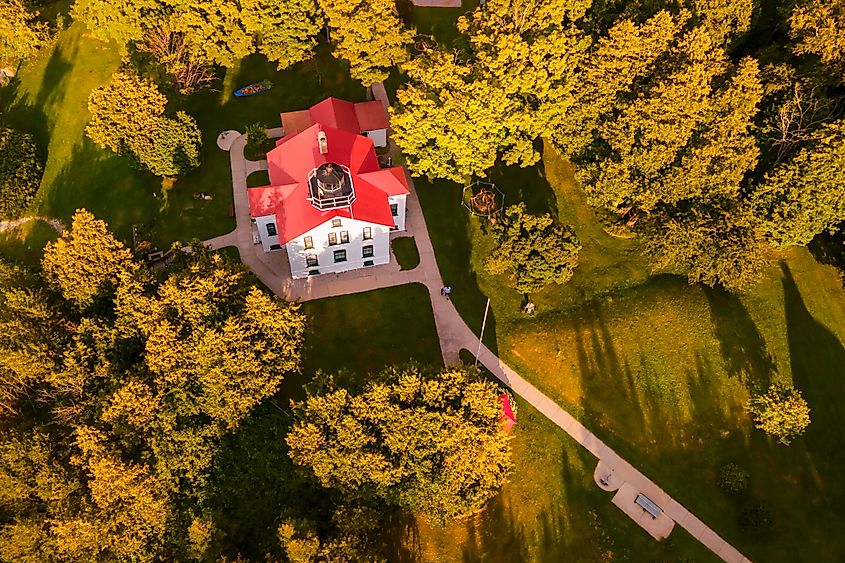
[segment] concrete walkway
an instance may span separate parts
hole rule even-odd
[[[362,292],[409,283],[420,283],[428,287],[444,363],[448,365],[458,364],[460,349],[466,349],[473,353],[479,350],[479,339],[462,319],[451,301],[440,295],[443,284],[424,218],[411,177],[407,177],[412,191],[407,201],[407,231],[392,236],[414,236],[420,256],[420,265],[412,271],[401,271],[394,259],[391,264],[338,274],[328,274],[292,281],[285,251],[265,253],[255,239],[249,215],[246,176],[253,171],[266,169],[266,162],[247,161],[242,153],[246,140],[244,134],[233,139],[230,131],[225,143],[229,145],[237,227],[231,233],[206,241],[213,249],[236,245],[242,260],[262,282],[274,292],[288,300],[302,301]],[[597,485],[604,490],[617,491],[612,501],[657,540],[667,537],[676,523],[681,526],[719,557],[730,563],[741,563],[750,561],[659,487],[600,440],[576,419],[505,364],[483,344],[478,355],[479,361],[509,388],[538,410],[599,459],[595,474]],[[660,517],[653,519],[633,502],[638,494],[645,494],[664,511]],[[388,105],[386,93],[378,85],[373,88],[375,97]],[[270,130],[269,134],[277,138],[283,133],[279,130]]]

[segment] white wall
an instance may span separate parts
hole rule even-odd
[[[279,244],[279,236],[272,236],[268,235],[267,228],[267,224],[275,224],[275,214],[266,216],[255,218],[255,222],[257,226],[262,246],[265,252],[269,252],[277,250],[281,250],[281,248],[275,249],[271,249],[272,244],[273,245]],[[276,225],[276,232],[278,232],[278,225]]]
[[[404,231],[406,228],[406,200],[407,196],[403,194],[404,195],[392,196],[389,197],[389,204],[398,204],[398,215],[394,217],[395,223],[399,231]]]
[[[390,260],[390,252],[389,227],[367,223],[353,219],[341,218],[341,227],[333,227],[331,219],[301,236],[289,242],[286,246],[293,279],[307,277],[310,270],[317,270],[321,273],[336,273],[364,267],[364,261],[372,261],[374,265],[387,264]],[[334,263],[334,250],[346,250],[346,262]],[[307,267],[306,254],[315,254],[319,264],[315,267]],[[363,258],[363,246],[373,245],[373,257]],[[372,227],[372,240],[363,240],[363,227]],[[338,244],[329,246],[328,234],[332,232],[336,233]],[[305,249],[304,238],[311,235],[314,249]],[[342,230],[349,232],[349,243],[340,244]]]
[[[387,129],[379,129],[375,130],[361,131],[362,135],[371,139],[373,143],[376,148],[387,147]]]

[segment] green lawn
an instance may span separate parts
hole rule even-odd
[[[497,169],[491,175],[510,203],[524,200],[533,212],[551,212],[574,227],[583,244],[579,268],[570,282],[532,295],[538,314],[528,319],[518,310],[522,297],[481,267],[493,244],[478,219],[470,219],[459,204],[460,187],[445,181],[434,185],[416,182],[445,283],[454,287],[453,302],[477,333],[487,295],[492,299],[493,320],[485,337],[504,359],[550,396],[566,406],[590,428],[755,561],[839,561],[845,559],[845,540],[829,532],[845,526],[845,471],[845,420],[837,402],[845,390],[845,348],[845,295],[837,270],[817,264],[804,248],[776,255],[763,283],[741,296],[686,284],[686,280],[665,274],[651,275],[634,241],[607,236],[574,182],[568,165],[547,149],[542,165],[527,170]],[[806,436],[788,448],[774,444],[753,427],[743,407],[751,391],[775,380],[795,383],[809,401],[813,421]],[[738,511],[754,498],[765,501],[774,513],[774,530],[760,538],[742,532],[737,523]],[[743,499],[725,498],[716,485],[717,470],[727,462],[736,462],[751,472],[751,493]]]
[[[392,249],[401,270],[411,270],[417,267],[420,262],[420,256],[413,237],[398,237],[391,240],[391,245]]]
[[[0,233],[0,259],[22,263],[37,268],[40,263],[44,247],[47,243],[57,239],[58,235],[54,228],[45,222],[37,220],[25,223],[11,230]]]
[[[331,57],[326,46],[322,44],[313,59],[279,73],[262,55],[245,58],[237,68],[229,69],[212,91],[206,91],[186,97],[171,94],[171,110],[183,109],[196,118],[203,133],[203,165],[169,187],[151,174],[132,169],[126,159],[98,147],[85,137],[84,130],[88,120],[87,99],[92,90],[106,83],[122,63],[115,47],[92,38],[81,24],[74,23],[61,34],[55,47],[22,67],[16,80],[0,90],[0,101],[8,125],[33,133],[46,157],[45,175],[30,212],[68,220],[76,208],[84,207],[107,221],[120,238],[131,241],[132,227],[161,247],[167,247],[172,241],[210,238],[229,231],[235,226],[229,212],[232,202],[229,155],[216,147],[216,136],[225,129],[244,130],[250,123],[261,122],[272,128],[280,125],[279,112],[308,107],[330,94],[357,101],[365,98],[364,87],[350,79],[343,64]],[[267,93],[247,98],[236,98],[231,94],[236,88],[263,78],[269,79],[277,85]],[[198,191],[213,195],[213,200],[196,200],[193,196]]]
[[[456,561],[642,561],[644,553],[652,554],[651,560],[673,561],[692,560],[703,562],[716,560],[681,530],[668,542],[658,545],[610,502],[610,495],[599,490],[592,481],[595,459],[530,406],[517,398],[518,423],[513,444],[515,467],[511,480],[483,512],[469,519],[437,529],[420,516],[399,522],[384,532],[391,545],[391,561],[451,562]],[[263,554],[274,550],[274,530],[281,513],[324,501],[325,495],[306,488],[285,454],[283,438],[291,422],[288,399],[302,397],[301,387],[319,370],[329,373],[348,370],[339,380],[354,387],[365,382],[368,374],[411,360],[436,366],[442,363],[427,291],[420,285],[409,285],[303,303],[308,320],[303,375],[291,377],[277,397],[261,406],[240,432],[227,440],[214,478],[219,491],[212,505],[219,507],[216,520],[230,543],[254,560],[263,559]]]

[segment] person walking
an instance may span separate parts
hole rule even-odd
[[[445,286],[443,289],[443,293],[447,299],[448,300],[450,300],[451,293],[452,289],[451,286]]]

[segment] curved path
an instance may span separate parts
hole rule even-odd
[[[41,221],[47,223],[59,234],[63,232],[65,227],[63,222],[58,219],[39,216],[28,216],[17,219],[0,221],[0,232],[11,230],[30,221]]]
[[[355,293],[410,283],[422,283],[428,288],[445,365],[458,364],[460,350],[479,351],[479,339],[462,319],[451,301],[440,295],[443,283],[412,179],[408,176],[411,194],[408,198],[407,231],[398,235],[414,236],[420,255],[420,265],[412,271],[400,271],[395,260],[387,265],[338,274],[326,274],[302,280],[291,280],[285,252],[264,253],[253,237],[253,227],[249,215],[246,178],[253,171],[266,169],[266,162],[248,161],[242,156],[246,139],[243,134],[235,139],[230,131],[226,141],[229,146],[237,225],[234,231],[206,242],[213,248],[236,246],[243,261],[264,284],[279,295],[289,300],[302,301]],[[676,522],[723,560],[732,563],[749,562],[742,554],[599,439],[576,419],[505,364],[485,346],[481,344],[478,360],[493,374],[515,393],[533,406],[599,459],[595,474],[597,485],[606,491],[617,491],[612,501],[657,540],[667,537]],[[660,516],[653,519],[633,502],[639,493],[646,495],[664,510]],[[387,106],[386,93],[375,85],[374,95]],[[267,131],[270,136],[279,137],[283,132],[277,129]]]

